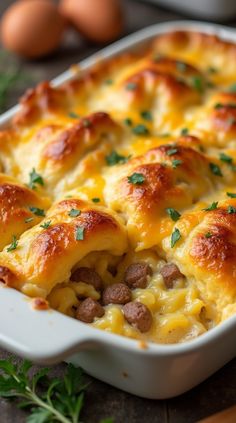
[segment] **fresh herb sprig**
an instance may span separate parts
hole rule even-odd
[[[63,378],[49,377],[49,368],[42,368],[35,373],[31,361],[25,360],[17,365],[12,358],[3,360],[0,360],[0,397],[10,400],[18,400],[17,405],[19,408],[27,410],[29,413],[25,423],[51,423],[55,422],[66,423],[82,423],[80,418],[84,403],[84,393],[89,383],[84,382],[82,369],[75,367],[71,364],[68,365]],[[114,423],[114,419],[109,417],[101,420],[100,423]]]
[[[27,423],[49,423],[53,422],[70,423],[81,423],[80,417],[84,401],[84,391],[87,385],[84,384],[81,369],[69,364],[63,379],[48,377],[49,369],[44,367],[31,377],[29,376],[29,372],[32,368],[32,363],[27,360],[18,365],[14,363],[12,359],[7,360],[0,360],[0,396],[9,399],[20,399],[18,406],[30,410],[30,414],[27,419]]]

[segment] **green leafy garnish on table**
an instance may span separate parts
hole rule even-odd
[[[27,360],[17,366],[11,359],[6,360],[0,360],[0,396],[9,399],[20,399],[19,407],[29,409],[30,413],[27,419],[27,423],[49,423],[53,422],[70,423],[79,423],[84,400],[84,391],[86,387],[82,379],[82,372],[80,368],[75,368],[72,364],[68,365],[65,376],[61,379],[57,378],[48,378],[49,368],[43,368],[36,373],[30,378],[29,372],[33,365]]]
[[[75,367],[71,364],[67,366],[65,374],[62,378],[54,377],[49,377],[49,368],[42,368],[35,373],[32,368],[33,366],[30,361],[25,360],[19,364],[14,363],[13,358],[4,360],[0,360],[0,396],[8,400],[18,400],[17,406],[30,412],[25,423],[51,423],[55,422],[66,423],[82,423],[81,414],[84,404],[84,392],[89,384],[84,382],[82,369]],[[105,418],[99,423],[114,423],[113,418]]]

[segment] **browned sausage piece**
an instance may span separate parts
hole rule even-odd
[[[131,289],[138,288],[146,288],[147,284],[147,277],[148,275],[152,276],[152,270],[149,264],[143,263],[139,262],[141,263],[134,263],[129,266],[126,270],[124,277],[125,282]]]
[[[149,331],[153,321],[151,312],[150,311],[145,305],[139,302],[129,302],[123,307],[124,315],[125,318],[128,322],[130,324],[137,328],[139,331],[143,333]]]
[[[78,282],[82,282],[93,285],[96,290],[101,290],[102,288],[102,280],[99,274],[93,269],[86,267],[81,267],[77,269],[73,273],[70,279],[73,281]]]
[[[93,322],[95,317],[101,317],[105,314],[103,307],[96,301],[90,298],[86,298],[83,302],[80,303],[77,309],[76,314],[76,319],[77,319],[86,323],[91,323]]]
[[[120,283],[116,283],[107,287],[103,292],[102,300],[104,305],[113,304],[125,304],[130,301],[131,301],[131,292],[129,288],[124,284]]]
[[[160,271],[161,274],[163,278],[165,284],[168,289],[173,288],[173,281],[179,278],[184,276],[183,275],[180,271],[178,267],[173,263],[169,263],[169,264],[164,265]]]

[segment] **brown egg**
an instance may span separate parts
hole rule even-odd
[[[0,30],[2,43],[5,48],[22,56],[28,58],[37,58],[48,54],[51,52],[58,46],[62,36],[65,25],[64,19],[58,11],[56,6],[49,0],[21,0],[16,2],[11,6],[7,10],[2,17]]]
[[[123,17],[121,5],[119,0],[61,0],[60,5],[60,11],[76,29],[83,35],[92,41],[99,43],[108,42],[113,40],[119,36],[123,28]]]

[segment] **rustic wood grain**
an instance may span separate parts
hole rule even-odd
[[[233,360],[213,376],[193,390],[179,397],[165,401],[146,400],[125,393],[88,376],[87,379],[91,382],[86,395],[86,403],[82,417],[84,423],[99,423],[100,419],[111,416],[115,423],[193,423],[205,417],[236,404],[236,360]],[[70,33],[65,39],[61,48],[52,57],[34,62],[23,61],[10,54],[4,57],[0,56],[0,71],[7,71],[19,67],[25,75],[20,84],[11,91],[7,100],[7,107],[13,105],[26,88],[44,79],[51,79],[68,68],[71,64],[79,61],[98,49],[98,47],[79,39]],[[126,13],[126,22],[125,35],[148,25],[158,22],[184,18],[183,16],[166,11],[155,6],[129,0],[123,0]],[[26,414],[23,410],[18,410],[15,404],[0,400],[0,423],[25,423]],[[62,375],[66,365],[62,363],[53,367],[52,372],[57,375]],[[0,16],[8,5],[14,2],[8,0],[0,0]],[[0,357],[7,357],[8,353],[0,350]],[[230,25],[235,26],[235,22]]]

